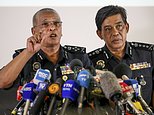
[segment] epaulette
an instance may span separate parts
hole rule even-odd
[[[14,58],[22,52],[25,48],[21,48],[23,49],[19,49],[15,50],[15,54],[14,52],[13,57]]]
[[[62,48],[66,49],[64,50],[67,51],[71,53],[86,53],[86,48],[84,47],[74,46],[66,45]]]
[[[16,53],[20,53],[26,48],[21,48],[23,49],[19,49],[15,50]]]
[[[91,57],[95,56],[101,53],[99,52],[102,52],[102,48],[98,48],[98,49],[92,51],[88,53],[88,56]]]
[[[143,43],[137,42],[130,42],[130,44],[132,47],[146,50],[153,51],[154,49],[154,44]]]

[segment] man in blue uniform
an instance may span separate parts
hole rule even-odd
[[[66,71],[69,71],[67,67],[72,60],[77,58],[81,60],[84,68],[89,67],[87,66],[92,66],[92,64],[88,57],[86,53],[86,49],[84,47],[68,46],[61,46],[60,42],[62,35],[62,22],[59,15],[55,10],[48,8],[44,8],[35,13],[33,17],[33,22],[32,33],[33,35],[27,39],[27,48],[23,49],[16,50],[15,55],[14,53],[14,58],[11,62],[1,69],[0,74],[0,88],[5,88],[12,87],[16,89],[18,89],[14,87],[22,85],[21,86],[28,82],[30,82],[33,78],[37,70],[37,69],[41,68],[44,69],[48,69],[51,73],[51,83],[55,82],[57,78],[62,77],[62,79],[71,79],[70,77],[66,75],[65,74],[65,78],[63,78],[63,73],[65,73],[70,74]],[[10,111],[17,105],[12,103],[14,102],[10,100],[9,102],[5,101],[4,102],[8,108],[5,108]],[[16,94],[16,92],[11,92],[15,94],[10,94],[10,98],[12,97],[11,96]],[[9,90],[4,91],[3,89],[2,93],[7,93],[8,91]],[[2,97],[0,98],[4,100],[8,97],[3,98]],[[15,96],[13,96],[13,97],[15,101]],[[73,114],[77,112],[72,113]]]
[[[89,56],[93,63],[96,68],[99,66],[102,70],[106,70],[113,71],[113,70],[116,66],[117,65],[121,63],[125,63],[130,67],[132,71],[132,75],[131,78],[135,79],[135,78],[143,76],[145,81],[146,81],[146,85],[145,85],[141,87],[141,91],[143,98],[147,103],[148,105],[152,106],[153,90],[153,80],[154,74],[153,76],[154,58],[154,46],[151,44],[142,43],[134,42],[128,42],[127,39],[127,34],[129,30],[129,25],[127,21],[127,18],[126,11],[123,7],[110,5],[109,6],[101,7],[103,8],[99,9],[96,15],[95,20],[97,28],[97,34],[100,38],[100,39],[105,41],[105,45],[101,48],[99,48],[88,53]]]

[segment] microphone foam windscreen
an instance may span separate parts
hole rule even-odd
[[[118,98],[119,99],[122,95],[122,91],[121,86],[120,86],[116,77],[114,73],[113,75],[113,73],[109,71],[106,71],[102,74],[100,74],[100,85],[107,99],[110,99],[114,101],[114,98]]]
[[[80,61],[82,60],[77,59],[73,59],[70,63],[70,67],[74,72],[76,66],[77,67],[81,67],[82,69],[83,65],[84,64]]]

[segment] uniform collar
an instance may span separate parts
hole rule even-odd
[[[67,58],[66,52],[64,50],[62,46],[60,46],[60,55],[58,60],[60,60],[58,62],[64,59],[65,58]],[[37,54],[41,61],[42,60],[48,60],[45,54],[42,50],[39,50]]]
[[[128,58],[126,57],[132,58],[132,48],[128,42],[126,42],[126,48],[125,46],[126,49],[124,58]],[[109,60],[113,57],[115,57],[113,55],[109,50],[106,45],[102,48],[104,49],[103,52],[107,60]]]
[[[127,56],[132,59],[132,55],[133,55],[131,44],[130,46],[129,42],[126,42],[126,49],[125,56]]]

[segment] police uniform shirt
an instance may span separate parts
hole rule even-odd
[[[114,67],[118,64],[122,62],[128,64],[132,71],[132,79],[136,79],[134,78],[139,77],[142,75],[144,76],[144,80],[146,81],[146,85],[142,86],[141,87],[141,91],[143,99],[148,103],[146,104],[150,104],[151,100],[152,93],[153,89],[153,76],[152,71],[153,73],[154,55],[154,50],[153,52],[154,47],[152,44],[148,44],[135,42],[126,42],[126,51],[124,57],[123,56],[122,60],[119,60],[113,56],[106,46],[106,45],[103,47],[95,50],[89,53],[88,52],[89,57],[92,61],[94,66],[96,67],[97,64],[99,64],[103,67],[101,68],[105,70],[113,71]]]
[[[50,61],[47,59],[43,51],[41,50],[32,57],[27,63],[24,67],[18,78],[20,82],[20,86],[21,85],[25,84],[25,82],[28,82],[33,79],[34,76],[37,70],[37,69],[41,68],[44,69],[48,69],[51,73],[51,81],[54,82],[58,77],[62,77],[62,72],[60,68],[60,67],[65,66],[67,66],[73,59],[77,59],[76,58],[81,60],[83,64],[84,68],[85,68],[92,65],[91,61],[89,59],[87,54],[86,53],[86,49],[84,47],[70,46],[66,46],[62,47],[61,45],[60,50],[60,55],[58,61],[55,65]],[[18,52],[17,50],[16,53]],[[19,54],[14,54],[17,55]]]
[[[70,46],[61,46],[60,49],[60,55],[58,61],[55,65],[47,59],[45,55],[42,50],[38,51],[26,64],[22,70],[20,74],[14,83],[14,84],[10,89],[4,90],[0,90],[1,94],[0,95],[6,98],[1,98],[0,103],[0,113],[1,115],[6,114],[10,114],[10,113],[17,104],[18,103],[16,100],[16,93],[18,86],[22,85],[21,86],[30,81],[34,78],[36,72],[38,68],[47,69],[51,72],[51,80],[52,84],[58,77],[63,77],[62,74],[62,72],[60,68],[61,66],[65,66],[70,63],[73,59],[79,59],[82,61],[84,68],[85,68],[92,65],[92,63],[88,57],[87,53],[86,55],[86,50],[84,47]],[[13,56],[14,57],[15,57],[21,53],[24,49],[18,49],[20,50],[16,50]],[[70,79],[71,78],[66,78],[66,79]],[[69,77],[69,75],[67,76]]]

